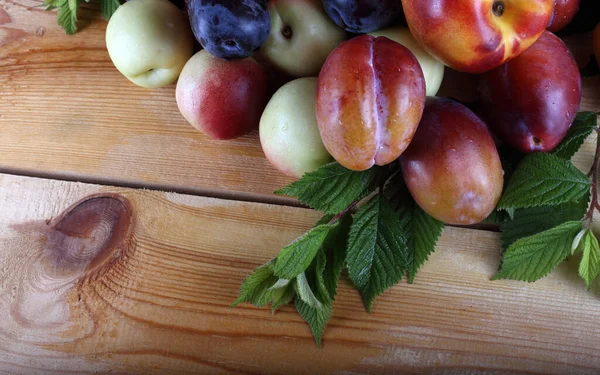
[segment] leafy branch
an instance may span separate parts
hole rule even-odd
[[[362,173],[348,170],[337,163],[330,163],[275,193],[295,197],[304,204],[325,213],[312,229],[283,249],[277,257],[259,268],[241,285],[240,296],[234,305],[247,301],[258,307],[271,303],[274,311],[282,301],[295,300],[296,309],[310,326],[318,346],[327,323],[331,316],[339,278],[345,268],[350,280],[361,293],[367,310],[372,311],[375,298],[397,283],[407,274],[412,283],[418,270],[433,251],[443,227],[442,223],[435,220],[419,209],[408,192],[397,166],[375,167]],[[289,300],[288,290],[293,295]]]
[[[600,136],[597,142],[592,168],[587,175],[575,168],[570,160],[593,131],[599,132],[597,125],[597,115],[592,112],[581,112],[578,116],[562,143],[550,154],[539,153],[526,156],[520,162],[511,177],[499,205],[499,209],[512,211],[512,215],[501,224],[504,253],[500,269],[493,279],[509,279],[533,282],[545,276],[569,256],[577,252],[583,252],[579,273],[589,287],[600,272],[600,250],[596,239],[592,231],[592,223],[595,211],[600,209],[598,201],[598,174],[600,167]]]
[[[328,321],[331,317],[339,280],[345,269],[350,281],[361,293],[366,309],[371,313],[376,298],[407,275],[409,285],[414,282],[418,272],[435,248],[444,226],[421,209],[411,196],[396,163],[386,167],[376,167],[364,172],[349,171],[336,163],[330,163],[275,193],[298,198],[300,202],[325,214],[312,229],[282,249],[277,257],[257,269],[242,284],[239,298],[233,305],[248,302],[260,307],[271,304],[272,311],[294,300],[298,312],[309,325],[319,347]],[[569,161],[593,131],[598,131],[596,113],[581,112],[563,142],[551,154],[504,155],[503,164],[508,181],[497,211],[487,221],[499,223],[502,231],[503,259],[500,269],[493,279],[511,279],[533,282],[547,275],[559,264],[573,253],[583,253],[578,271],[589,287],[600,274],[600,248],[591,228],[594,211],[600,208],[598,200],[598,173],[600,169],[600,139],[597,148],[592,169],[587,176]]]

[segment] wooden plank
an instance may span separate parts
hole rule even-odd
[[[307,229],[318,217],[313,211],[303,209],[39,179],[0,174],[0,371],[17,374],[82,373],[224,373],[306,374],[329,373],[352,374],[416,373],[471,374],[541,373],[550,374],[597,374],[600,368],[599,287],[588,293],[577,275],[577,262],[566,262],[549,277],[535,284],[506,281],[489,282],[500,261],[498,233],[455,228],[446,228],[438,249],[411,287],[403,282],[377,300],[373,314],[366,314],[358,294],[344,281],[335,304],[334,315],[327,329],[323,349],[316,348],[308,328],[290,306],[272,316],[268,310],[249,307],[227,308],[237,295],[239,284],[251,270],[273,257],[281,247]]]
[[[191,192],[206,195],[222,195],[229,190],[234,198],[253,198],[262,200],[290,181],[271,167],[264,157],[256,133],[234,141],[210,141],[189,126],[177,111],[173,86],[157,90],[148,90],[136,87],[123,78],[112,65],[105,49],[104,39],[105,21],[91,17],[91,13],[86,7],[80,17],[85,27],[81,33],[67,38],[56,23],[55,14],[42,11],[39,0],[0,0],[0,129],[0,171],[23,174],[136,186],[149,186],[165,190]],[[441,94],[468,100],[474,95],[477,78],[449,72]],[[600,77],[584,78],[584,97],[582,109],[600,111],[600,98],[597,89]],[[591,34],[568,39],[580,61],[584,61],[591,51]],[[583,154],[583,162],[591,160],[591,152]],[[585,150],[594,149],[589,143]]]
[[[91,18],[91,11],[84,12],[80,17],[86,26],[79,34],[69,37],[57,26],[55,13],[44,12],[39,6],[43,2],[26,0],[18,1],[0,0],[0,129],[0,170],[33,175],[45,174],[63,178],[159,187],[170,191],[184,190],[208,195],[225,190],[236,192],[268,195],[292,181],[273,169],[265,158],[256,133],[233,141],[211,141],[189,125],[179,113],[175,100],[175,86],[154,90],[139,88],[127,81],[113,66],[105,48],[104,35],[106,22],[99,18]]]

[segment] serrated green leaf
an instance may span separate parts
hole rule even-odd
[[[104,18],[108,21],[109,21],[112,16],[120,6],[120,4],[119,0],[100,0],[101,6],[101,11]]]
[[[583,198],[578,202],[568,203],[555,206],[545,206],[516,210],[513,219],[505,221],[501,226],[502,238],[502,249],[505,250],[516,241],[522,238],[531,236],[557,226],[565,222],[581,220],[587,211],[589,201],[588,196]]]
[[[570,221],[553,228],[529,237],[523,238],[513,243],[506,251],[503,256],[502,264],[499,272],[491,280],[508,279],[532,282],[539,280],[547,275],[571,253],[571,245],[573,240],[581,228],[582,224],[581,221]]]
[[[325,272],[327,264],[327,260],[324,249],[318,252],[316,257],[315,274],[315,281],[318,298],[323,304],[327,304],[333,302],[333,300],[326,285],[324,272]]]
[[[337,214],[343,211],[354,202],[364,198],[376,189],[381,168],[375,167],[363,172],[358,172],[349,170],[336,163],[330,163],[312,172],[305,175],[299,180],[274,193],[297,198],[300,202],[314,209],[330,214]]]
[[[335,300],[338,284],[346,259],[346,250],[348,243],[349,232],[353,221],[353,217],[347,214],[341,221],[335,236],[329,237],[324,246],[324,250],[327,255],[327,264],[325,268],[323,277],[325,286],[332,301]]]
[[[274,260],[271,261],[257,268],[253,273],[248,276],[242,284],[239,297],[230,307],[234,307],[242,303],[248,302],[251,303],[257,307],[262,307],[271,302],[273,294],[273,290],[269,290],[273,284],[277,282],[278,278],[274,276],[272,268]]]
[[[311,288],[304,272],[297,276],[296,281],[296,292],[302,301],[314,308],[319,309],[323,306],[321,302],[317,298],[313,292]]]
[[[333,214],[326,214],[328,215],[324,215],[315,225],[315,227],[318,226],[328,224],[335,218],[335,215]]]
[[[408,280],[412,285],[418,271],[427,260],[430,254],[435,251],[435,247],[444,227],[443,223],[433,218],[426,213],[415,203],[406,186],[401,174],[399,173],[392,177],[386,186],[385,193],[400,219],[399,232],[402,233],[407,240],[407,264]]]
[[[323,333],[332,314],[332,304],[326,304],[320,309],[314,308],[300,299],[296,299],[296,308],[301,317],[308,323],[313,333],[318,348],[321,347]]]
[[[77,29],[77,16],[79,4],[79,0],[61,0],[58,6],[58,24],[63,28],[66,33],[70,35],[76,33]]]
[[[279,279],[275,284],[270,287],[270,290],[278,289],[286,287],[292,282],[292,280],[284,279]]]
[[[45,10],[52,10],[58,8],[62,2],[66,1],[64,0],[44,0]]]
[[[283,279],[292,279],[296,277],[307,269],[313,261],[317,253],[332,230],[339,226],[339,222],[332,224],[320,225],[315,227],[289,245],[283,248],[279,254],[276,262],[273,268],[276,276]]]
[[[564,139],[552,153],[557,156],[567,160],[570,160],[597,126],[597,115],[593,112],[579,112],[577,116]]]
[[[428,259],[431,253],[435,251],[436,245],[441,235],[444,228],[444,223],[433,218],[423,211],[420,207],[416,206],[413,212],[412,223],[412,229],[413,233],[411,246],[409,246],[410,250],[408,254],[408,267],[409,283],[413,283],[417,272]]]
[[[509,217],[507,212],[505,211],[494,210],[482,223],[489,224],[501,224],[505,222]]]
[[[526,156],[518,166],[509,183],[498,206],[498,209],[513,209],[535,207],[549,205],[557,205],[578,200],[584,196],[589,191],[591,183],[588,177],[569,162],[554,155],[542,153],[537,153]]]
[[[583,248],[583,256],[580,263],[579,270],[579,274],[586,282],[588,290],[590,289],[593,282],[600,274],[600,247],[597,239],[591,230],[588,230],[582,242]]]
[[[374,299],[388,288],[399,282],[406,271],[407,257],[407,244],[406,239],[399,230],[401,223],[399,217],[383,194],[377,194],[356,213],[349,235],[349,244],[347,256],[347,265],[350,277],[356,287],[361,291],[367,310],[371,311]]]
[[[331,236],[317,256],[314,269],[316,274],[314,278],[317,283],[316,292],[316,296],[320,301],[324,301],[320,309],[314,308],[300,299],[296,299],[296,306],[297,310],[302,317],[310,326],[318,347],[321,346],[322,335],[331,316],[333,303],[335,299],[339,280],[345,260],[345,250],[348,234],[352,220],[351,216],[347,215],[342,221],[334,236]]]
[[[283,293],[275,295],[278,298],[272,300],[272,305],[271,309],[273,314],[280,308],[290,303],[295,298],[296,294],[295,287],[294,289],[293,284],[291,284],[284,288],[283,289]]]

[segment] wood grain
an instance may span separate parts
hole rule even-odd
[[[401,373],[470,374],[596,374],[600,369],[598,342],[600,338],[600,287],[589,293],[577,275],[577,262],[566,262],[549,277],[535,284],[506,281],[490,282],[500,260],[498,234],[458,228],[446,228],[437,251],[412,285],[401,283],[376,301],[373,315],[365,312],[358,294],[344,281],[335,304],[334,315],[327,329],[323,349],[317,349],[308,328],[290,306],[272,316],[268,310],[244,306],[233,310],[227,307],[236,297],[240,283],[251,270],[273,257],[281,247],[310,227],[318,218],[314,212],[303,209],[48,180],[0,175],[0,358],[0,372],[15,374],[83,373],[164,374],[204,373],[227,374],[378,374]]]
[[[177,110],[173,86],[157,90],[148,90],[136,87],[119,74],[112,64],[105,49],[104,34],[106,23],[85,7],[80,17],[84,31],[68,38],[57,25],[55,13],[44,12],[40,7],[41,1],[27,0],[0,0],[0,129],[0,171],[11,173],[160,189],[240,199],[278,201],[270,193],[291,181],[271,167],[264,157],[256,133],[234,141],[211,141],[188,125]],[[441,94],[467,99],[474,93],[476,79],[449,72]],[[583,110],[600,110],[599,77],[584,79]],[[591,34],[569,39],[576,56],[589,56],[591,51]]]

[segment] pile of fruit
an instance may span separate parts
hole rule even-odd
[[[566,45],[551,32],[565,27],[577,12],[579,1],[532,0],[515,2],[484,0],[437,1],[399,0],[187,0],[187,16],[168,0],[132,0],[121,6],[112,17],[106,32],[107,48],[116,67],[136,85],[152,88],[168,85],[178,80],[176,94],[178,108],[191,125],[213,139],[233,139],[259,127],[262,147],[268,160],[282,172],[297,179],[334,159],[349,170],[361,171],[400,160],[406,183],[417,202],[429,215],[450,224],[472,224],[482,221],[494,210],[502,194],[503,172],[495,142],[487,127],[503,141],[525,153],[553,150],[565,136],[578,111],[581,98],[581,83],[578,67]],[[435,98],[444,74],[444,64],[461,72],[482,74],[480,118],[467,107],[448,99]],[[195,39],[204,47],[193,56]],[[393,24],[402,23],[405,16],[409,29]]]
[[[544,276],[576,249],[583,251],[581,275],[589,283],[600,274],[600,249],[590,229],[593,212],[597,207],[598,152],[591,180],[567,161],[596,126],[596,114],[578,114],[582,92],[580,71],[568,47],[553,33],[567,26],[578,12],[579,0],[218,0],[186,0],[185,13],[167,0],[130,0],[115,11],[106,30],[107,48],[117,69],[135,84],[153,89],[177,82],[176,100],[181,113],[191,125],[213,139],[233,139],[258,128],[265,156],[280,171],[300,180],[279,192],[293,197],[326,215],[313,229],[283,250],[277,258],[256,270],[243,284],[239,301],[262,306],[271,302],[274,309],[295,299],[299,313],[310,323],[318,342],[330,314],[339,276],[344,267],[370,309],[376,296],[408,274],[410,283],[433,249],[444,224],[469,225],[488,220],[502,225],[505,254],[498,278],[534,281]],[[479,102],[469,107],[452,99],[435,97],[447,67],[462,72],[480,75]],[[513,157],[503,157],[498,148],[510,148]],[[194,54],[198,42],[203,47]]]

